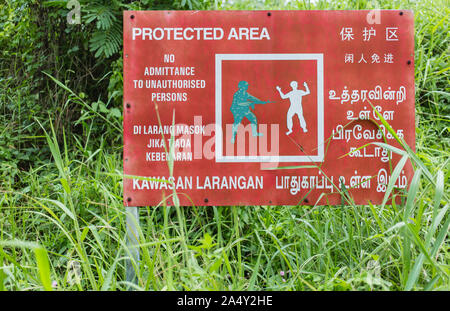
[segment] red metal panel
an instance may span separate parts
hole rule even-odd
[[[391,171],[400,158],[379,146],[371,144],[346,156],[350,151],[370,143],[383,142],[399,147],[394,137],[383,127],[372,106],[379,110],[398,134],[414,149],[415,141],[414,86],[414,38],[412,11],[383,10],[373,11],[124,11],[124,174],[124,204],[131,206],[157,205],[166,197],[170,205],[174,186],[182,205],[262,205],[337,204],[342,202],[338,192],[341,179],[356,204],[381,203]],[[169,151],[170,127],[173,123],[175,146],[172,178],[165,150]],[[395,185],[406,189],[413,172],[408,162]],[[272,169],[293,166],[301,167],[293,169]]]

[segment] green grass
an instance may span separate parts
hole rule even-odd
[[[388,195],[382,205],[296,206],[201,207],[159,206],[140,208],[139,245],[141,258],[136,289],[149,290],[449,290],[449,190],[449,94],[448,2],[422,2],[392,1],[380,7],[413,9],[415,13],[416,112],[418,117],[415,154],[406,145],[400,152],[414,164],[415,174],[401,204],[396,204],[395,195]],[[115,117],[111,109],[95,109],[78,91],[74,92],[57,79],[53,81],[57,88],[52,106],[71,104],[84,110],[77,121],[78,130],[65,129],[59,132],[54,127],[58,115],[49,114],[47,118],[29,117],[30,123],[42,130],[30,133],[24,125],[16,130],[25,116],[18,111],[0,115],[0,178],[0,290],[109,290],[126,289],[131,285],[125,281],[125,264],[130,254],[126,244],[125,210],[122,204],[122,145],[116,141],[121,135],[121,118]],[[372,8],[376,5],[362,1],[326,2],[320,1],[316,8],[355,9]],[[8,111],[7,105],[22,103],[20,87],[10,93],[5,84],[0,87],[1,110]],[[253,8],[282,9],[276,1],[243,1],[237,4],[223,6],[230,9]],[[313,3],[292,1],[289,9],[314,9]],[[29,166],[25,167],[15,159],[30,154]],[[28,148],[42,149],[44,156],[33,158],[34,151]]]

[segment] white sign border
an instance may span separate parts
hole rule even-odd
[[[281,53],[279,54],[215,54],[215,126],[216,130],[215,137],[215,156],[216,162],[324,162],[324,80],[323,57],[322,53],[309,54],[295,53],[285,54]],[[317,60],[317,119],[318,128],[317,135],[317,155],[285,156],[223,156],[222,105],[222,60]]]

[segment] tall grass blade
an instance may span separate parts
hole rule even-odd
[[[404,154],[406,155],[403,155],[399,162],[397,164],[392,174],[391,175],[389,182],[386,189],[385,195],[382,202],[381,207],[382,208],[383,208],[388,200],[398,178],[399,177],[402,170],[408,159],[408,155]]]

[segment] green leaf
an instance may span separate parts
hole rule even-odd
[[[258,256],[257,261],[253,270],[252,276],[250,278],[248,290],[250,291],[255,290],[254,287],[256,280],[256,279],[258,275],[261,258],[263,250],[263,248],[261,248]]]
[[[435,195],[433,203],[433,219],[434,219],[440,205],[440,203],[444,193],[444,175],[443,171],[439,170],[438,169],[436,181]]]
[[[404,154],[396,166],[392,174],[391,174],[389,182],[387,188],[381,207],[382,208],[384,207],[388,199],[402,170],[408,158],[408,154]]]
[[[422,173],[422,169],[418,168],[415,173],[411,182],[407,197],[407,200],[405,208],[403,219],[406,223],[411,216],[414,204],[414,201],[417,196],[420,178]]]
[[[209,272],[212,273],[217,272],[217,271],[220,267],[222,263],[223,259],[224,258],[219,257],[219,258],[215,260],[213,265],[210,267]]]
[[[60,178],[60,181],[63,187],[66,192],[66,193],[70,194],[71,192],[70,187],[66,178]]]
[[[121,111],[117,108],[113,108],[110,110],[110,114],[115,117],[118,118],[120,118],[122,115]]]
[[[42,198],[41,200],[47,201],[52,203],[58,207],[73,220],[75,221],[76,220],[75,216],[70,210],[70,209],[65,206],[62,202],[55,200]]]
[[[52,291],[52,286],[50,274],[50,268],[48,259],[47,252],[44,248],[35,248],[34,251],[36,257],[40,278],[44,288],[47,291]]]
[[[266,168],[262,168],[262,170],[273,170],[290,169],[302,169],[313,168],[317,168],[317,166],[313,165],[301,165],[299,166],[288,166],[280,167]]]
[[[45,290],[52,291],[50,267],[47,252],[42,246],[35,242],[32,242],[20,240],[15,240],[1,241],[0,239],[0,246],[16,247],[21,248],[27,248],[33,250],[35,255],[40,279]]]

